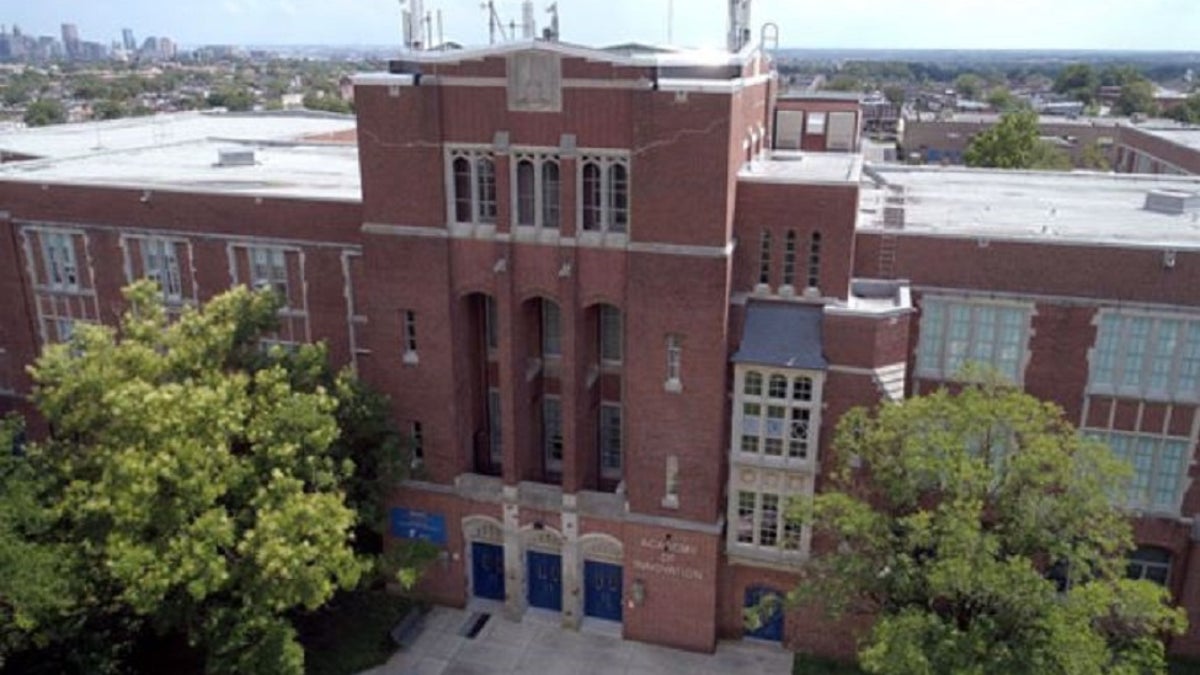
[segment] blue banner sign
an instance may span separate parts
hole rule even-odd
[[[440,546],[445,546],[447,542],[447,533],[445,519],[442,515],[424,511],[400,508],[393,508],[390,513],[391,535],[400,538],[427,541]]]

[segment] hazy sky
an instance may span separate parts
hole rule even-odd
[[[755,0],[753,25],[774,20],[781,28],[781,45],[790,47],[1143,49],[1200,51],[1200,0]],[[401,6],[395,0],[7,0],[0,4],[0,23],[19,24],[26,33],[58,35],[61,22],[76,22],[83,39],[108,42],[119,37],[121,27],[131,27],[139,41],[150,35],[166,35],[185,45],[216,43],[257,44],[398,44]],[[669,0],[560,0],[562,39],[591,46],[633,41],[666,43]],[[674,41],[680,45],[713,46],[724,44],[726,2],[722,0],[674,0]],[[427,9],[442,8],[446,37],[469,45],[487,42],[487,19],[477,0],[425,0]],[[505,19],[519,17],[520,0],[499,0],[496,4]],[[535,0],[539,28],[547,16],[543,10],[550,0]]]

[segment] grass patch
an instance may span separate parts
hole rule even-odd
[[[305,652],[305,668],[307,675],[351,675],[382,664],[398,649],[389,636],[390,631],[413,605],[411,600],[388,594],[382,590],[361,590],[352,592],[340,593],[318,611],[297,619],[296,624]]]
[[[862,675],[862,671],[858,669],[856,665],[809,655],[797,653],[794,660],[793,675]]]

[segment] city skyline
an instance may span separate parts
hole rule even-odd
[[[844,0],[839,3],[798,3],[793,0],[760,0],[754,5],[753,22],[757,27],[771,20],[780,26],[780,43],[783,47],[910,49],[1042,49],[1196,51],[1195,35],[1200,33],[1200,3],[1187,0],[1061,0],[1049,5],[1038,0],[1011,0],[1002,4],[983,0],[909,0],[900,6],[877,0]],[[255,45],[399,45],[402,7],[394,0],[220,0],[216,3],[185,0],[170,4],[136,0],[80,5],[70,0],[46,0],[7,9],[0,22],[33,35],[58,35],[63,23],[77,24],[82,40],[108,43],[121,40],[123,28],[131,28],[137,36],[168,35],[183,45],[222,44]],[[591,46],[625,42],[667,43],[669,0],[559,0],[562,40]],[[720,47],[724,40],[725,12],[723,0],[674,0],[673,43],[686,46]],[[487,43],[487,17],[476,0],[426,0],[426,10],[442,10],[445,39],[469,45]],[[506,22],[520,17],[520,0],[500,0],[496,8]],[[537,2],[535,14],[540,30],[547,18],[544,2]]]

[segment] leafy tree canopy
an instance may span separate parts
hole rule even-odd
[[[1058,75],[1054,84],[1054,92],[1067,95],[1086,104],[1092,103],[1095,99],[1097,90],[1100,85],[1100,79],[1091,65],[1084,63],[1067,65]]]
[[[1037,144],[1039,140],[1038,119],[1036,113],[1029,111],[1017,111],[1004,114],[996,124],[976,136],[969,145],[964,157],[966,164],[973,167],[988,167],[1014,169],[1026,169],[1032,166]]]
[[[874,415],[860,408],[845,415],[837,429],[830,487],[792,514],[812,522],[817,550],[797,597],[835,610],[873,614],[878,618],[858,654],[866,671],[896,675],[1043,673],[1048,675],[1165,672],[1164,636],[1184,630],[1184,612],[1169,607],[1166,591],[1151,582],[1125,580],[1125,555],[1132,547],[1130,523],[1109,499],[1121,489],[1130,471],[1104,445],[1083,439],[1055,407],[992,381],[886,405]]]
[[[33,127],[64,123],[67,119],[67,111],[61,102],[55,99],[38,99],[27,106],[23,120],[26,125]]]
[[[352,547],[356,516],[345,495],[355,467],[344,451],[337,451],[339,401],[328,385],[323,347],[305,344],[289,354],[277,347],[264,354],[258,343],[275,325],[277,302],[273,296],[235,289],[169,323],[155,286],[143,282],[126,290],[129,307],[118,328],[81,325],[70,343],[48,347],[34,367],[34,402],[55,432],[49,441],[31,446],[13,475],[38,476],[23,501],[2,500],[18,517],[0,520],[0,537],[17,526],[21,548],[0,548],[0,554],[59,557],[47,570],[70,569],[67,585],[49,578],[18,584],[17,592],[0,603],[21,620],[19,636],[34,643],[69,642],[78,652],[92,625],[117,626],[86,670],[102,670],[119,660],[121,648],[144,629],[178,632],[205,650],[211,672],[301,673],[304,656],[289,619],[289,611],[318,608],[338,590],[354,587],[370,566]]]
[[[973,73],[964,73],[955,78],[953,85],[955,90],[961,97],[972,100],[977,100],[982,94],[985,83],[981,77]]]

